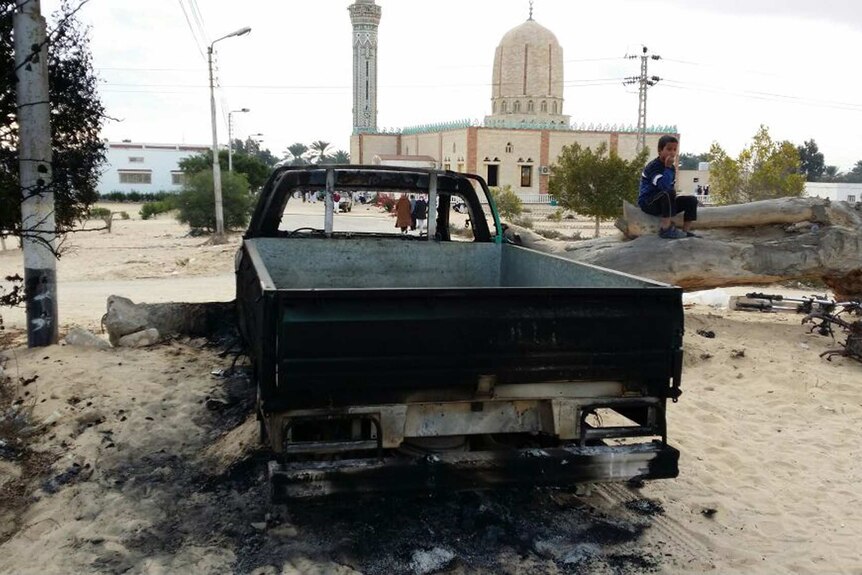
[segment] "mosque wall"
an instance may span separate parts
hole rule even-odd
[[[463,172],[467,170],[468,142],[468,129],[460,129],[440,133],[441,141],[441,151],[442,155],[441,162],[443,169],[449,169]]]
[[[539,168],[541,157],[541,131],[536,130],[490,129],[478,129],[476,150],[477,156],[477,173],[487,178],[487,164],[498,164],[499,186],[510,185],[514,191],[527,194],[538,194],[540,190]],[[522,167],[529,167],[529,186],[522,185]]]
[[[588,148],[595,150],[602,144],[607,145],[609,150],[611,143],[611,133],[577,132],[551,132],[549,139],[549,160],[553,164],[562,152],[563,147],[577,142],[581,147]]]
[[[356,134],[351,137],[351,164],[370,164],[375,155],[395,155],[399,154],[398,144],[400,136],[396,134]]]

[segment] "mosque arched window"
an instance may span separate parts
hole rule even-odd
[[[496,114],[497,110],[497,102],[495,101],[493,102],[492,103],[492,114]]]
[[[507,113],[508,111],[507,101],[502,101],[501,104],[501,113]]]
[[[515,101],[513,105],[513,112],[516,113],[520,113],[521,109],[521,102],[519,101]]]
[[[546,113],[548,112],[548,108],[547,101],[542,101],[541,104],[540,108],[541,112]]]
[[[511,143],[512,142],[507,142],[505,149],[506,153],[512,153],[513,151],[513,147]]]
[[[555,100],[553,103],[553,114],[558,114],[558,104]]]
[[[534,103],[531,99],[527,104],[527,112],[530,113],[534,113]]]

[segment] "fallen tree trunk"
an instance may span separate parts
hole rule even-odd
[[[101,319],[113,346],[121,345],[122,338],[150,330],[156,330],[155,340],[180,335],[209,337],[235,329],[236,322],[234,302],[180,303],[136,304],[127,298],[112,294],[107,300],[107,314]]]
[[[818,198],[781,198],[740,204],[698,208],[698,219],[692,226],[696,229],[736,228],[783,224],[794,224],[808,222],[820,225],[837,225],[852,228],[862,226],[862,215],[858,210],[844,202],[833,202]],[[637,206],[624,201],[623,210],[623,217],[616,222],[616,226],[628,239],[658,232],[660,218],[645,213]],[[678,226],[682,226],[682,213],[673,219]]]
[[[800,199],[791,201],[775,200],[743,205],[703,209],[704,220],[697,223],[703,237],[664,241],[652,232],[631,240],[619,237],[565,243],[549,240],[522,228],[510,227],[506,234],[511,238],[518,237],[522,245],[547,253],[677,285],[687,289],[703,289],[736,285],[767,284],[791,280],[822,280],[843,297],[862,298],[862,220],[858,211],[844,203],[830,204],[822,200]],[[645,224],[626,228],[642,230],[651,224],[648,219]],[[775,225],[774,218],[783,218],[784,225]],[[774,221],[768,225],[756,224],[757,221]],[[707,216],[714,209],[717,216]]]

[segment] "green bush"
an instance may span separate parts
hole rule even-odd
[[[126,193],[118,191],[113,191],[103,195],[100,194],[99,201],[116,202],[121,202],[128,201]]]
[[[91,207],[88,211],[88,219],[101,219],[110,218],[112,213],[110,209],[101,207]]]
[[[547,215],[547,219],[555,222],[559,222],[562,221],[563,217],[563,211],[562,209],[558,209],[553,212],[554,213]]]
[[[115,190],[99,196],[99,201],[114,202],[118,203],[122,202],[131,203],[150,202],[163,201],[177,195],[176,193],[162,190],[158,192],[150,193],[144,193],[136,191],[124,192]]]
[[[524,210],[522,201],[508,184],[502,188],[496,187],[491,187],[490,191],[496,205],[498,212],[502,218],[510,220],[522,214]]]
[[[144,204],[139,212],[140,215],[143,220],[147,220],[162,213],[165,213],[177,208],[176,204],[177,202],[175,198],[169,198],[160,201],[148,202]]]
[[[178,221],[187,224],[194,230],[214,231],[216,227],[212,172],[202,171],[189,176],[183,187],[183,191],[176,197],[177,217]],[[249,193],[249,185],[245,175],[237,172],[222,172],[222,200],[225,230],[245,228],[248,222],[252,205],[252,197]]]

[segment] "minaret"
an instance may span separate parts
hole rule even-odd
[[[382,11],[381,7],[376,5],[374,0],[357,0],[349,8],[353,31],[353,134],[377,132],[377,33]]]

